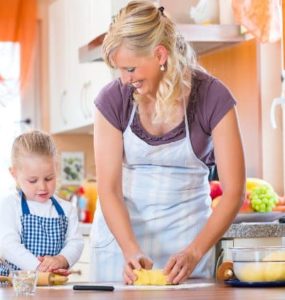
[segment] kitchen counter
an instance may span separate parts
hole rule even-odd
[[[238,238],[263,238],[272,237],[285,237],[285,224],[281,223],[273,222],[268,222],[266,223],[248,223],[232,224],[228,230],[223,236],[223,238],[229,238],[227,239]]]
[[[161,299],[166,300],[180,299],[223,300],[232,300],[257,299],[261,300],[266,299],[275,300],[284,299],[285,292],[284,288],[239,288],[227,286],[223,284],[216,283],[213,281],[206,281],[214,284],[209,286],[199,287],[181,290],[133,290],[109,292],[89,291],[74,291],[70,289],[55,287],[45,288],[37,288],[36,293],[33,297],[16,297],[12,288],[0,288],[0,300],[19,299],[31,299],[36,300],[59,299],[70,300],[68,299],[85,300],[91,300],[102,299],[106,300],[110,299],[115,300],[155,299],[157,300]],[[196,280],[195,282],[205,283],[205,280]]]
[[[285,237],[285,224],[276,222],[262,222],[260,223],[246,223],[232,224],[228,230],[222,237],[228,239],[235,238],[255,238],[278,237]],[[88,224],[80,223],[79,228],[83,235],[89,236],[92,224]]]

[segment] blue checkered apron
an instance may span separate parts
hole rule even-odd
[[[186,133],[185,138],[171,143],[154,146],[148,144],[132,132],[130,125],[133,120],[137,106],[134,105],[129,123],[123,135],[124,143],[123,186],[124,201],[128,209],[133,230],[142,249],[154,262],[154,268],[164,268],[170,256],[184,249],[188,246],[201,230],[211,213],[211,201],[209,196],[208,167],[196,157],[191,145],[186,110],[184,110]],[[99,205],[96,212],[91,233],[91,244],[93,248],[91,254],[91,279],[95,281],[121,281],[124,263],[124,258],[116,240],[109,230]],[[214,253],[213,248],[203,257],[191,276],[212,277],[214,267]]]
[[[50,218],[42,217],[35,215],[31,214],[29,209],[28,204],[22,192],[20,192],[22,212],[21,221],[22,228],[21,233],[21,243],[25,245],[25,248],[29,250],[33,255],[38,256],[43,256],[48,255],[53,256],[58,255],[63,248],[68,225],[68,218],[66,217],[62,208],[58,202],[54,197],[51,197],[52,204],[53,204],[58,214],[58,217]],[[0,274],[8,276],[9,272],[9,268],[15,270],[20,270],[17,266],[7,261],[6,260],[6,264],[0,265]]]

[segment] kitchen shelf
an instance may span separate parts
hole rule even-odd
[[[185,24],[178,24],[177,27],[178,30],[191,45],[194,49],[198,55],[204,54],[215,50],[230,46],[234,44],[242,42],[250,38],[250,34],[245,34],[241,32],[241,26],[232,24],[222,24],[224,25],[216,24],[207,25]]]
[[[204,54],[225,47],[248,40],[251,37],[247,34],[242,34],[240,25],[216,24],[207,25],[185,24],[177,24],[177,28],[178,30],[192,46],[198,55]],[[102,44],[105,34],[105,32],[99,36],[86,45],[79,48],[79,62],[81,63],[95,61],[102,61]]]

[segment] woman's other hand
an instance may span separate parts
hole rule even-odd
[[[199,259],[195,252],[192,250],[187,249],[171,256],[168,261],[164,269],[164,273],[168,276],[168,282],[172,284],[177,284],[181,283],[187,279],[191,274],[199,261]]]
[[[137,277],[133,271],[136,269],[139,270],[142,268],[147,269],[152,269],[153,263],[153,261],[148,257],[142,253],[139,253],[134,255],[127,257],[126,256],[124,270],[123,272],[124,282],[129,285],[134,283],[134,282],[137,278]]]

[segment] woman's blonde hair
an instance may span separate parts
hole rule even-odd
[[[11,160],[12,166],[17,166],[22,156],[28,154],[33,154],[47,156],[56,158],[56,147],[54,142],[50,135],[38,130],[34,130],[20,135],[14,140],[12,147],[11,156]]]
[[[158,8],[153,2],[145,0],[131,1],[115,16],[105,37],[103,43],[103,54],[105,62],[114,69],[113,56],[114,52],[122,45],[133,51],[138,55],[149,55],[157,45],[162,45],[168,50],[168,58],[165,67],[164,75],[160,81],[156,97],[155,113],[153,119],[153,123],[164,122],[169,122],[173,121],[174,112],[179,101],[182,101],[185,94],[185,87],[189,94],[191,87],[191,70],[196,64],[195,56],[193,51],[185,41],[183,37],[177,32],[175,24],[165,12],[163,7]],[[135,100],[139,102],[139,95],[134,94]]]

